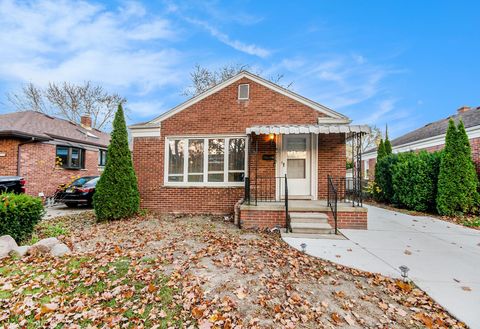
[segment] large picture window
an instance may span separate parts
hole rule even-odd
[[[57,165],[67,169],[85,169],[85,150],[80,148],[61,146],[56,146],[56,161]]]
[[[194,138],[171,138],[167,139],[166,167],[167,183],[171,183],[175,185],[241,185],[244,180],[245,172],[245,149],[246,145],[244,137],[224,137],[200,138],[196,137]]]

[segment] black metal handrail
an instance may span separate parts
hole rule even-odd
[[[362,192],[365,182],[359,178],[345,177],[335,177],[329,176],[329,178],[332,182],[337,191],[338,202],[342,202],[349,203],[351,202],[353,207],[359,206],[362,207],[363,205],[363,192]]]
[[[245,178],[245,189],[244,200],[246,204],[258,206],[258,202],[282,202],[282,197],[285,205],[285,218],[286,232],[292,232],[289,211],[288,181],[287,174],[283,176],[267,177],[255,177],[252,182],[249,176]]]
[[[335,234],[338,234],[337,215],[338,195],[338,191],[336,186],[331,176],[329,174],[327,177],[328,188],[327,191],[327,203],[330,208],[331,208],[332,214],[334,220],[334,224]]]
[[[290,217],[289,212],[289,205],[288,186],[287,176],[285,173],[285,191],[284,195],[285,203],[285,207],[286,225],[286,233],[292,232]]]

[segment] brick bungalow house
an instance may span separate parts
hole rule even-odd
[[[434,122],[429,123],[422,127],[407,133],[391,141],[392,147],[392,151],[396,153],[425,150],[429,152],[433,152],[443,149],[445,141],[446,132],[448,127],[448,123],[451,117],[456,122],[462,120],[465,126],[471,148],[473,160],[476,166],[477,171],[480,175],[480,107],[473,107],[463,106],[458,109],[456,114]],[[364,176],[374,180],[377,151],[376,147],[368,150],[362,155],[362,159],[364,171]]]
[[[130,126],[133,142],[133,159],[140,190],[142,207],[165,213],[185,213],[236,214],[236,219],[241,227],[256,228],[292,226],[298,233],[329,233],[334,225],[334,215],[326,200],[329,193],[328,174],[338,187],[337,193],[344,202],[338,204],[337,218],[339,227],[366,228],[366,209],[361,206],[361,202],[343,199],[346,171],[346,138],[359,137],[369,131],[367,126],[350,125],[350,121],[346,116],[250,73],[244,71],[199,95],[190,99],[150,121]]]
[[[24,111],[0,115],[0,176],[22,176],[26,181],[26,193],[36,196],[51,196],[60,184],[69,183],[76,177],[80,176],[99,175],[105,163],[107,147],[111,136],[91,127],[91,118],[87,116],[81,117],[81,125],[69,121],[33,111]]]

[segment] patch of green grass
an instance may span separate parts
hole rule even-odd
[[[472,218],[468,218],[464,220],[463,220],[462,224],[465,226],[470,227],[480,227],[480,217],[474,217]]]
[[[67,227],[61,222],[41,221],[35,228],[34,232],[29,239],[23,242],[22,244],[30,245],[34,244],[43,238],[56,237],[63,235],[67,235],[70,233]]]
[[[12,293],[8,291],[2,290],[0,290],[0,300],[3,299],[7,299],[11,297],[12,295]]]

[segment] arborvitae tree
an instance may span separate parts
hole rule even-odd
[[[111,141],[107,153],[107,157],[105,169],[101,176],[99,181],[96,186],[96,190],[93,198],[94,202],[94,207],[97,220],[110,220],[119,219],[131,216],[138,212],[140,200],[137,183],[137,179],[134,170],[130,150],[129,150],[127,129],[124,116],[123,108],[119,104],[113,123],[113,130],[111,136]]]
[[[387,155],[384,142],[382,138],[377,149],[377,162],[381,159]]]
[[[443,215],[451,216],[458,212],[469,212],[475,207],[478,199],[477,190],[478,181],[472,160],[470,147],[467,135],[462,122],[456,127],[454,121],[450,119],[445,142],[445,146],[440,165],[440,170],[438,182],[437,205],[438,212]]]
[[[477,190],[478,184],[478,179],[475,166],[473,162],[469,140],[463,123],[461,120],[457,126],[458,130],[458,134],[460,149],[462,151],[462,155],[458,158],[461,162],[459,166],[461,170],[460,173],[462,183],[461,196],[460,196],[462,212],[470,212],[477,206],[478,198],[478,194]]]
[[[388,128],[386,125],[386,136],[384,144],[385,151],[386,155],[392,154],[392,146],[388,136]]]

